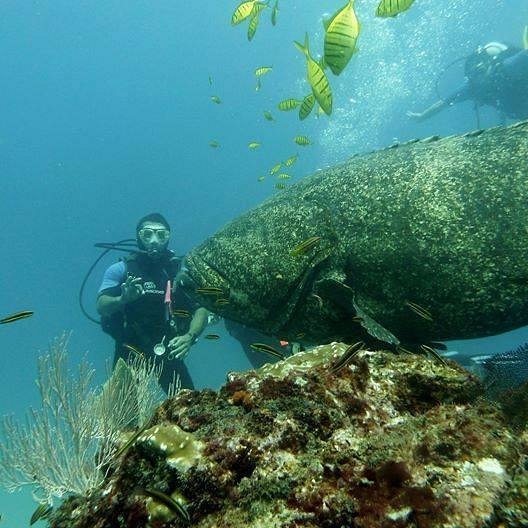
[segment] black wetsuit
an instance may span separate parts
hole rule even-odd
[[[448,104],[452,104],[472,99],[477,105],[486,105],[494,107],[503,114],[508,117],[516,119],[528,119],[528,50],[521,50],[517,48],[509,48],[502,52],[493,60],[493,64],[488,74],[484,75],[472,75],[469,71],[465,83],[443,100]]]
[[[168,251],[166,255],[158,260],[154,260],[142,254],[133,254],[123,259],[126,271],[123,278],[123,283],[127,273],[141,278],[144,291],[142,296],[126,305],[123,311],[118,311],[111,316],[102,318],[103,329],[115,338],[114,366],[119,358],[127,359],[133,352],[124,345],[130,345],[143,353],[150,359],[163,362],[163,368],[160,379],[160,385],[167,390],[175,372],[179,374],[182,388],[195,388],[187,368],[183,361],[177,359],[169,360],[167,356],[168,352],[168,342],[175,336],[185,334],[189,328],[191,317],[175,317],[168,320],[164,300],[167,281],[175,283],[174,279],[180,268],[181,260]],[[179,288],[172,289],[171,299],[173,309],[184,309],[192,313],[196,308]],[[116,297],[121,294],[121,285],[99,290],[99,295],[103,294]],[[154,354],[154,346],[162,341],[165,336],[164,344],[167,350],[165,354],[159,357]]]

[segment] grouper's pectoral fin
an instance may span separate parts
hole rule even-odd
[[[355,301],[353,305],[356,312],[356,316],[360,319],[360,323],[367,331],[371,335],[377,339],[397,346],[400,342],[398,338],[388,330],[380,324],[378,323],[361,309]]]
[[[317,289],[320,294],[331,300],[342,308],[358,321],[365,330],[373,337],[380,341],[395,345],[401,343],[397,337],[367,314],[358,304],[356,293],[353,289],[337,279],[331,278],[327,278],[317,282]]]

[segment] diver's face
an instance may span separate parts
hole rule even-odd
[[[138,232],[138,236],[146,251],[149,257],[154,258],[159,258],[167,247],[169,242],[170,232],[163,224],[154,222],[145,222]]]

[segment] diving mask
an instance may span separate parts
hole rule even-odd
[[[161,244],[165,244],[169,240],[170,234],[170,230],[162,228],[161,229],[145,228],[141,228],[138,233],[139,237],[144,244],[151,242],[155,236]]]

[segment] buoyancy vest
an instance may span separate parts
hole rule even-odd
[[[120,343],[126,343],[134,346],[147,353],[151,352],[154,345],[166,337],[166,342],[176,335],[187,332],[190,320],[179,318],[167,320],[166,308],[164,304],[165,291],[168,279],[172,284],[181,266],[182,258],[177,256],[171,251],[167,250],[166,254],[161,259],[154,260],[142,254],[132,254],[122,259],[125,264],[126,273],[140,278],[144,291],[142,296],[126,305],[124,310],[115,313],[111,316],[102,318],[102,328]],[[171,295],[173,302],[177,290],[173,288]]]

